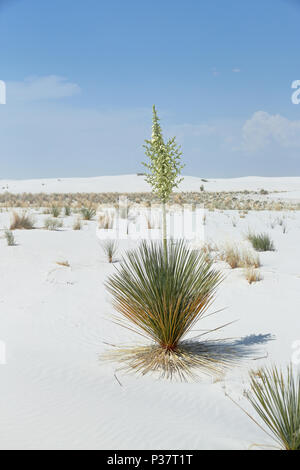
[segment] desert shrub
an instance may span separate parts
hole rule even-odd
[[[25,212],[21,214],[14,212],[12,215],[11,225],[10,226],[10,230],[22,230],[22,229],[26,230],[30,230],[34,228],[34,222],[32,217],[30,216]]]
[[[47,230],[53,230],[53,231],[57,230],[63,226],[63,222],[59,220],[56,218],[47,218],[44,223],[44,228]]]
[[[118,246],[116,240],[104,240],[101,245],[103,250],[107,257],[109,263],[112,263],[117,252],[118,248]]]
[[[85,207],[81,209],[81,213],[84,220],[91,220],[95,217],[96,213],[96,210],[94,208],[90,207]]]
[[[50,212],[52,216],[52,217],[57,218],[58,218],[61,212],[61,208],[56,205],[53,205],[50,210]]]
[[[82,228],[82,224],[80,219],[76,219],[78,220],[75,220],[73,226],[73,230],[78,231],[76,230],[81,230]]]
[[[6,230],[4,235],[7,242],[7,245],[10,246],[14,246],[16,245],[13,233],[9,230]]]
[[[144,241],[138,248],[127,253],[116,273],[107,280],[106,287],[112,296],[114,307],[119,314],[116,318],[117,323],[148,338],[154,342],[154,346],[141,352],[138,348],[128,360],[131,368],[143,373],[155,370],[160,372],[164,375],[172,376],[173,372],[183,376],[191,367],[206,363],[210,360],[205,356],[190,358],[188,351],[184,352],[184,344],[183,339],[199,319],[203,317],[214,298],[216,290],[222,279],[222,275],[212,268],[212,263],[208,262],[203,254],[196,250],[190,250],[184,241],[176,243],[168,242],[166,252],[162,242],[151,243]]]
[[[266,368],[260,369],[258,373],[251,373],[251,391],[248,395],[248,399],[264,424],[268,430],[266,433],[274,439],[281,449],[286,450],[300,450],[300,374],[294,376],[292,367],[288,367],[286,376],[274,366],[270,369]]]
[[[261,195],[268,195],[269,193],[267,190],[263,189],[261,189],[259,193]]]
[[[275,250],[273,242],[268,234],[263,233],[259,234],[249,233],[247,237],[250,242],[255,250],[260,252],[273,251]]]

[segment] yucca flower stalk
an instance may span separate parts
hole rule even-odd
[[[248,399],[263,422],[269,431],[264,430],[257,421],[250,416],[277,444],[282,450],[300,450],[300,374],[295,375],[291,366],[287,368],[287,372],[284,376],[283,372],[274,366],[270,369],[266,368],[261,369],[258,373],[251,373],[251,391],[248,395]]]
[[[182,357],[188,353],[182,349],[183,340],[199,319],[203,317],[214,298],[216,290],[222,279],[222,275],[211,267],[213,266],[201,252],[190,250],[185,242],[181,241],[175,244],[168,241],[166,253],[163,243],[157,242],[150,243],[145,241],[136,250],[128,252],[117,269],[117,273],[111,276],[106,283],[106,287],[112,296],[114,309],[119,313],[115,317],[115,322],[151,340],[153,346],[148,351],[152,357],[149,364],[149,353],[146,359],[147,365],[144,369],[167,369],[173,361],[172,369],[174,366],[174,359],[177,353],[186,364],[187,360]],[[135,367],[142,368],[148,350],[144,350],[141,355],[133,353],[131,357],[135,356]]]
[[[176,143],[176,138],[174,137],[165,142],[155,106],[153,106],[153,115],[152,136],[151,140],[146,140],[144,146],[146,156],[149,158],[149,162],[143,164],[149,172],[144,179],[152,186],[153,193],[158,195],[162,203],[163,221],[163,238],[164,248],[166,252],[167,238],[166,205],[174,189],[178,186],[183,179],[179,177],[181,172],[184,167],[181,163],[181,159],[182,153],[180,148]]]

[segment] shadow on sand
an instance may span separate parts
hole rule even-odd
[[[195,380],[199,375],[204,374],[216,378],[223,376],[226,371],[237,365],[244,360],[252,360],[257,358],[257,355],[261,354],[261,345],[265,344],[274,339],[272,335],[268,334],[264,334],[247,336],[240,339],[212,340],[202,341],[198,341],[194,339],[182,341],[174,351],[166,350],[157,345],[153,345],[137,347],[114,348],[106,354],[104,358],[120,364],[120,370],[130,372],[134,371],[139,374],[144,375],[152,372],[157,373],[162,377],[169,379],[178,378],[185,381],[189,379]]]

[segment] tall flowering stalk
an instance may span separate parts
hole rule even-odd
[[[149,159],[149,163],[142,162],[149,172],[144,179],[152,186],[153,192],[158,195],[162,203],[163,217],[163,239],[165,250],[167,250],[167,235],[166,212],[166,205],[174,189],[178,187],[183,178],[180,178],[181,170],[185,167],[181,163],[181,158],[182,154],[180,146],[178,146],[174,137],[165,142],[156,109],[154,104],[153,109],[153,115],[152,136],[151,140],[145,140],[145,154]]]

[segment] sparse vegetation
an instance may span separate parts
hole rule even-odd
[[[10,230],[32,230],[34,227],[34,221],[32,217],[25,212],[20,214],[16,212],[13,212],[10,226]]]
[[[264,233],[259,234],[255,234],[250,232],[247,236],[248,239],[252,245],[255,250],[259,252],[274,251],[275,249],[273,242],[268,234]]]
[[[15,194],[5,192],[0,195],[0,208],[42,208],[49,213],[51,206],[57,206],[62,207],[69,206],[75,210],[79,210],[83,207],[97,206],[101,205],[109,207],[118,204],[120,197],[126,197],[129,203],[136,204],[140,204],[146,207],[154,203],[160,203],[159,197],[155,194],[150,192],[146,193],[65,193],[59,194],[53,193],[49,194],[45,193],[33,194],[29,193]],[[283,211],[300,210],[300,202],[278,201],[261,197],[260,192],[238,191],[217,192],[199,191],[197,192],[191,192],[171,193],[169,203],[172,204],[196,204],[203,205],[210,211],[218,210],[261,211],[265,210],[274,212]]]
[[[63,227],[63,222],[59,220],[56,218],[47,218],[44,223],[44,227],[46,230],[50,230],[54,231],[58,230],[58,229]]]

